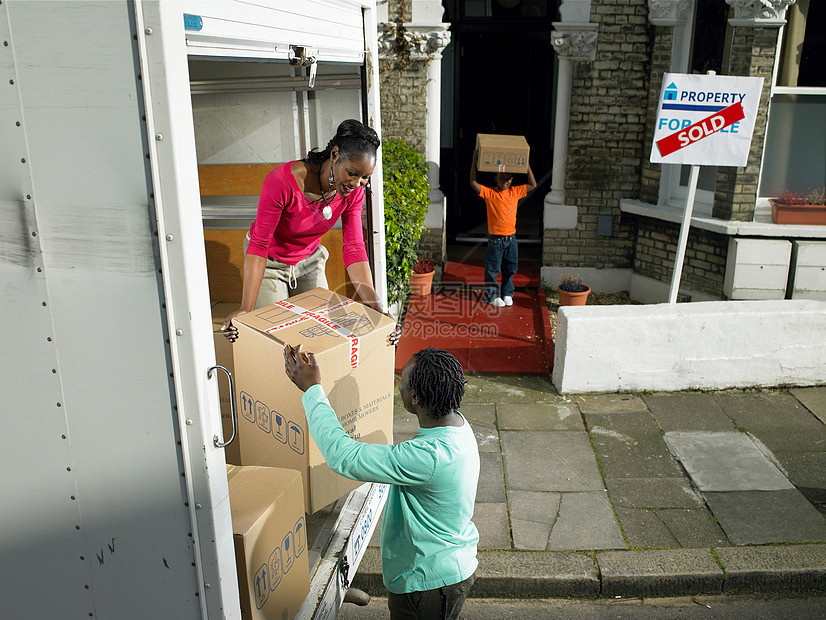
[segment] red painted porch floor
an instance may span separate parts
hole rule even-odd
[[[424,296],[411,296],[406,315],[401,340],[396,353],[396,372],[399,372],[411,355],[421,349],[431,346],[447,350],[458,358],[466,372],[497,374],[526,374],[549,375],[553,362],[553,346],[549,316],[544,294],[539,287],[539,266],[537,262],[520,262],[520,271],[514,279],[516,288],[513,306],[498,308],[482,302],[484,277],[481,261],[471,261],[460,263],[447,262],[440,286],[435,284],[432,294]]]

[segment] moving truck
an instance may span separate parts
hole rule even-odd
[[[380,132],[375,0],[236,1],[104,0],[96,2],[4,0],[0,5],[0,308],[6,327],[0,359],[4,445],[0,453],[0,615],[4,618],[241,618],[240,608],[222,431],[211,317],[212,304],[241,300],[232,289],[238,236],[252,220],[263,174],[273,165],[301,157],[312,146],[325,146],[340,119],[360,118]],[[311,587],[297,618],[334,617],[383,507],[386,486],[367,484],[306,521]],[[378,293],[386,297],[380,160],[372,180],[373,198],[365,223]]]

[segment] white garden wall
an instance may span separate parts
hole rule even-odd
[[[721,301],[652,305],[559,307],[552,382],[561,393],[699,389],[792,385],[802,386],[826,383],[826,302],[806,300],[779,300],[775,301]]]

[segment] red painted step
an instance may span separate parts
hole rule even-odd
[[[482,302],[482,291],[470,290],[437,290],[428,296],[412,296],[408,307],[401,339],[396,355],[396,373],[400,371],[412,354],[423,348],[432,346],[450,351],[459,359],[465,371],[481,373],[549,375],[553,362],[553,348],[548,311],[543,291],[534,288],[526,291],[516,289],[513,306],[498,308]]]
[[[444,286],[459,285],[471,287],[479,287],[484,286],[484,261],[480,259],[465,259],[460,262],[448,261],[445,265],[441,281]],[[533,260],[520,260],[518,270],[513,280],[515,288],[537,288],[541,285],[540,274],[540,262]]]

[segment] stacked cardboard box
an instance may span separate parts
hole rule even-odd
[[[387,341],[395,323],[388,317],[352,300],[322,288],[318,288],[273,305],[258,309],[234,319],[239,336],[233,348],[239,406],[240,461],[242,465],[261,465],[294,469],[302,474],[306,512],[314,513],[362,484],[332,473],[310,435],[301,399],[303,393],[291,383],[284,371],[283,348],[285,343],[295,346],[302,344],[305,351],[314,353],[321,370],[323,387],[343,427],[356,440],[379,444],[392,443],[394,347]]]
[[[242,618],[249,620],[280,618],[293,618],[309,592],[309,576],[308,545],[303,500],[303,487],[300,474],[293,470],[263,467],[242,467],[227,465],[228,486],[241,605]]]
[[[530,148],[524,136],[489,134],[477,134],[476,148],[477,152],[477,170],[486,172],[527,173]]]

